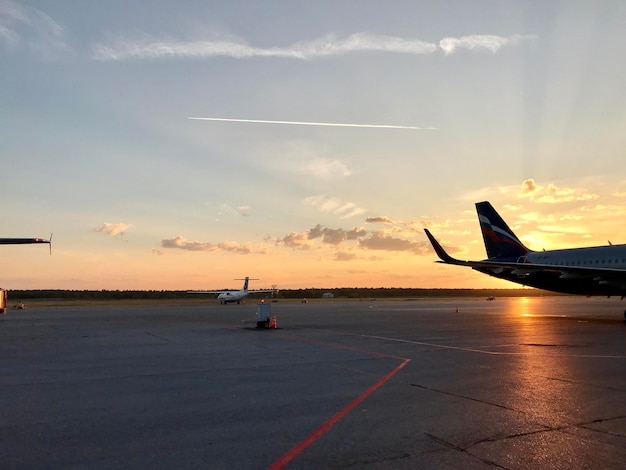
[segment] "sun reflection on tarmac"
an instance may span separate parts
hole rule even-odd
[[[575,396],[576,387],[572,387],[571,382],[580,371],[573,370],[573,358],[568,354],[571,350],[571,346],[561,334],[561,330],[554,322],[551,313],[550,301],[544,299],[523,297],[510,300],[508,315],[516,320],[510,331],[512,343],[517,345],[516,349],[522,354],[513,356],[505,371],[507,377],[503,378],[509,385],[509,402],[511,407],[535,418],[543,424],[550,427],[563,425],[580,416],[580,401]]]
[[[533,300],[536,300],[528,297],[521,297],[516,299],[512,299],[512,309],[518,312],[522,317],[526,317],[533,316],[532,310],[531,308],[533,304]]]
[[[549,299],[538,297],[520,297],[510,299],[509,311],[508,313],[514,316],[519,317],[564,317],[565,315],[555,313],[549,310],[549,304],[551,299]]]

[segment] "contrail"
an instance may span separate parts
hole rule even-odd
[[[409,126],[387,125],[366,124],[344,123],[332,123],[312,122],[290,121],[263,120],[241,119],[220,118],[202,117],[188,117],[188,119],[195,120],[218,121],[252,123],[275,124],[297,125],[316,126],[345,127],[370,128],[406,129],[417,130],[435,130],[438,128],[429,127],[425,128],[421,127]]]

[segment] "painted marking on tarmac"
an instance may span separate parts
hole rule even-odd
[[[353,351],[366,354],[374,355],[380,357],[391,358],[401,360],[406,360],[407,358],[394,355],[361,349],[350,346],[316,340],[298,337],[297,336],[281,335],[280,338],[285,339],[302,342],[321,345],[324,346]]]
[[[452,346],[432,343],[408,340],[372,335],[360,335],[363,337],[388,341],[405,343],[431,347],[441,349],[447,349],[490,355],[507,355],[516,356],[537,355],[537,352],[512,352],[490,351],[472,348],[456,346]],[[605,355],[583,354],[543,354],[544,356],[567,357],[595,358],[608,359],[626,359],[626,355]],[[529,346],[521,344],[520,346]]]
[[[267,469],[271,470],[277,470],[282,469],[327,432],[344,417],[397,373],[411,360],[406,359],[390,372],[341,410],[314,431],[302,441],[280,458]]]
[[[392,355],[359,349],[348,346],[296,337],[290,336],[281,336],[281,338],[326,346],[341,349],[349,350],[376,356],[396,359],[402,361],[397,366],[364,392],[357,397],[345,407],[339,411],[315,430],[303,440],[268,467],[268,470],[281,470],[307,449],[356,407],[388,381],[411,361],[410,359]]]

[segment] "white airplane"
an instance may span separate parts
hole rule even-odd
[[[437,241],[428,229],[424,229],[429,240],[440,259],[440,263],[466,266],[488,275],[533,287],[557,292],[590,296],[598,295],[619,296],[623,299],[626,295],[626,244],[604,246],[543,251],[533,251],[525,247],[492,206],[487,201],[475,203],[488,258],[482,261],[469,261],[456,259],[450,256]],[[626,320],[626,310],[624,316]]]
[[[244,283],[242,289],[238,291],[188,291],[188,293],[199,294],[218,294],[217,299],[221,304],[232,303],[236,302],[238,304],[248,295],[251,293],[269,293],[274,291],[272,290],[248,290],[249,280],[259,280],[257,279],[252,279],[248,277],[243,278],[245,279],[235,279],[238,280],[244,280]]]

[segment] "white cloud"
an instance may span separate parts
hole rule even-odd
[[[25,48],[47,59],[67,48],[64,27],[39,9],[8,0],[0,0],[0,45],[11,51],[15,51]]]
[[[227,214],[232,215],[243,216],[245,217],[250,215],[251,206],[247,205],[241,205],[236,208],[232,207],[229,203],[223,203],[218,213],[218,216],[227,215]]]
[[[484,51],[495,53],[505,46],[518,44],[522,41],[535,39],[535,36],[529,35],[516,35],[507,37],[503,37],[494,35],[471,35],[458,38],[451,37],[442,39],[439,43],[439,47],[444,51],[445,55],[449,55],[454,53],[461,49],[477,52]]]
[[[122,223],[118,223],[114,224],[112,223],[106,222],[93,229],[97,232],[102,232],[110,236],[123,235],[127,229],[133,225]]]
[[[362,32],[353,34],[344,39],[338,39],[333,35],[329,35],[310,42],[299,42],[289,48],[302,58],[306,59],[325,56],[335,56],[353,52],[376,51],[411,54],[429,54],[435,52],[437,46],[426,41],[414,40]]]
[[[324,144],[316,145],[309,142],[297,140],[266,147],[262,152],[265,167],[271,167],[273,171],[293,175],[304,176],[307,181],[314,179],[325,181],[334,181],[350,177],[354,172],[349,163],[343,159],[334,157]]]
[[[316,157],[302,165],[299,172],[303,174],[313,176],[322,179],[332,179],[346,177],[353,173],[352,172],[345,163],[335,159],[330,159],[322,157]]]
[[[341,219],[350,218],[365,213],[366,211],[355,204],[351,202],[347,202],[335,210],[335,213],[339,215]]]
[[[266,57],[289,58],[304,60],[345,55],[350,53],[369,52],[380,52],[419,55],[429,55],[441,50],[447,55],[462,49],[474,51],[487,51],[495,53],[504,46],[517,44],[523,40],[533,39],[535,36],[517,36],[503,37],[492,35],[475,35],[458,38],[444,38],[437,44],[420,40],[402,38],[363,32],[358,32],[344,38],[338,38],[332,33],[309,42],[301,41],[286,47],[271,47],[267,48],[251,46],[245,43],[231,40],[199,40],[195,41],[161,40],[147,36],[137,39],[119,39],[107,44],[96,44],[92,50],[92,57],[97,60],[112,61],[134,59],[179,58],[203,58],[226,57],[241,59],[256,57]]]
[[[342,219],[350,218],[365,213],[365,209],[358,207],[355,203],[349,202],[344,202],[336,198],[329,197],[325,195],[310,196],[303,201],[307,204],[317,208],[323,212],[327,213],[331,213],[338,216]]]

